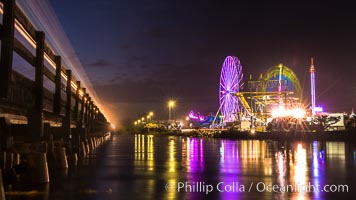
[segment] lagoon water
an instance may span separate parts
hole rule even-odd
[[[32,199],[162,199],[330,199],[343,198],[351,199],[356,193],[356,145],[345,142],[282,142],[262,140],[230,140],[222,139],[143,135],[114,135],[110,141],[99,149],[91,158],[83,160],[78,168],[72,168],[62,173],[57,172],[52,181],[45,191],[45,195],[33,196]],[[7,199],[16,199],[11,197]]]

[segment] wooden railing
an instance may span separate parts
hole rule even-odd
[[[60,56],[53,52],[49,45],[46,41],[44,32],[37,30],[16,4],[15,0],[0,0],[2,4],[3,21],[0,25],[1,52],[0,65],[0,112],[26,116],[28,120],[28,124],[33,133],[32,138],[37,141],[43,137],[43,120],[61,122],[64,130],[69,136],[71,133],[71,127],[86,128],[91,132],[108,125],[106,118],[100,110],[94,103],[85,88],[81,87],[80,81],[73,77],[71,71],[62,62]],[[35,78],[32,80],[13,70],[12,62],[15,52],[35,69]],[[55,87],[55,91],[50,91],[44,87],[44,77],[54,83]],[[21,35],[22,39],[15,36],[15,30]],[[35,51],[31,50],[28,46],[33,47]],[[24,39],[28,44],[23,43]]]

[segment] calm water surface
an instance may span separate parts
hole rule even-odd
[[[115,135],[109,143],[101,147],[92,158],[84,160],[79,167],[70,169],[66,172],[54,173],[51,184],[45,190],[46,195],[32,198],[53,199],[201,199],[328,199],[344,198],[351,199],[356,193],[356,152],[355,145],[343,142],[284,142],[249,140],[226,140],[220,139],[176,137],[157,137],[150,135]]]

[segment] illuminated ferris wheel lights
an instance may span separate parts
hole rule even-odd
[[[237,57],[232,56],[228,56],[224,61],[221,71],[220,82],[220,91],[219,95],[220,97],[220,101],[221,115],[225,116],[224,121],[227,122],[231,122],[236,120],[236,113],[240,111],[237,98],[234,94],[236,94],[240,89],[242,85],[242,80],[243,76],[242,71],[242,67]]]

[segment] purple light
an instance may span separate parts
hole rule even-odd
[[[188,117],[192,119],[198,119],[198,116],[196,116],[192,113],[189,113]]]
[[[242,67],[238,58],[233,56],[228,56],[224,61],[221,71],[220,82],[220,93],[219,91],[220,105],[221,113],[224,117],[224,122],[229,122],[236,121],[236,113],[240,111],[238,104],[238,98],[234,95],[238,92],[242,85],[243,74],[242,73]]]
[[[188,137],[187,141],[189,144],[188,154],[189,160],[190,172],[200,172],[204,170],[204,148],[202,139],[201,138],[200,143],[197,138],[195,138],[189,139]],[[191,181],[195,181],[197,180],[193,180]]]
[[[311,58],[311,66],[310,70],[311,76],[311,102],[312,116],[314,116],[316,111],[315,110],[315,69],[313,63],[313,58]]]
[[[240,157],[239,151],[239,147],[240,141],[221,140],[220,143],[220,162],[219,167],[220,175],[219,180],[220,180],[225,183],[230,183],[234,181],[238,181],[238,182],[242,181],[241,176],[242,172],[241,171],[244,167],[240,162],[239,155]],[[241,199],[241,194],[243,193],[230,191],[228,192],[223,192],[219,193],[221,199]]]
[[[189,118],[192,119],[203,121],[204,121],[204,117],[200,115],[196,114],[192,111],[190,111],[188,115]]]
[[[319,106],[318,106],[314,108],[314,111],[317,112],[323,112],[323,107]]]
[[[324,170],[325,170],[324,167],[323,157],[324,152],[323,150],[319,152],[319,147],[320,143],[315,141],[314,141],[312,145],[312,165],[313,171],[311,180],[313,185],[321,185],[325,184],[324,177],[325,177]],[[320,193],[321,192],[317,191],[312,194],[317,198],[315,199],[319,199],[320,197]]]

